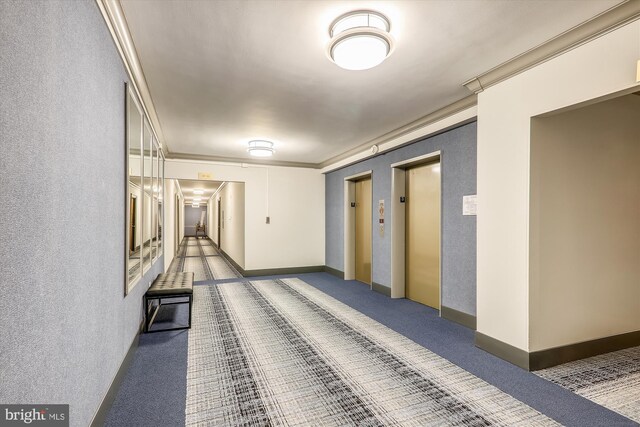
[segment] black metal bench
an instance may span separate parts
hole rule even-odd
[[[159,274],[145,294],[144,298],[145,306],[145,319],[144,332],[155,332],[188,329],[191,327],[191,317],[193,297],[193,286],[194,272],[178,272],[180,273]],[[164,305],[173,305],[176,304],[189,304],[189,320],[187,326],[150,330],[153,323],[160,309]],[[162,303],[162,299],[171,301],[179,297],[183,301]],[[183,298],[187,298],[186,302]],[[157,305],[153,303],[157,301]]]

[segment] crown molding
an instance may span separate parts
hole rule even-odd
[[[453,115],[477,104],[477,95],[471,95],[431,113],[423,117],[374,139],[367,141],[339,155],[330,158],[320,163],[311,163],[286,161],[264,160],[171,152],[167,146],[150,92],[119,0],[96,0],[97,3],[131,80],[132,85],[140,100],[144,111],[156,136],[162,147],[166,160],[183,160],[261,165],[321,169],[336,163],[367,150],[374,144],[380,144],[392,141],[428,125]]]
[[[380,145],[386,144],[377,155],[399,146],[408,144],[426,136],[441,132],[474,120],[475,114],[464,110],[469,110],[477,105],[477,95],[474,94],[446,106],[408,124],[387,133],[379,137],[361,144],[339,155],[319,163],[313,163],[286,161],[263,160],[185,153],[170,152],[166,157],[166,161],[178,161],[182,160],[196,162],[245,164],[320,169],[324,173],[336,166],[335,168],[344,167],[344,161],[363,153],[368,153],[372,144]],[[445,126],[434,130],[431,125],[447,120],[453,121]],[[464,117],[456,118],[455,114],[463,113]],[[359,158],[349,163],[361,161],[365,158]]]
[[[366,160],[406,146],[427,138],[430,138],[473,122],[477,121],[477,106],[473,106],[428,125],[410,133],[380,145],[377,153],[363,151],[338,162],[327,166],[320,170],[324,174],[356,164]]]
[[[579,46],[595,39],[640,18],[640,0],[628,0],[602,13],[519,55],[478,76],[474,77],[462,84],[476,94],[489,87],[549,60]]]
[[[189,161],[206,162],[210,163],[215,162],[220,163],[249,164],[253,165],[272,166],[306,168],[319,169],[319,164],[311,163],[288,161],[266,160],[261,160],[246,158],[239,158],[219,156],[184,153],[173,153],[173,152],[168,155],[166,160],[173,161],[185,160]]]
[[[160,142],[162,149],[164,155],[168,154],[169,150],[166,144],[158,116],[148,87],[147,82],[138,57],[137,52],[128,27],[124,13],[119,0],[95,0],[108,28],[128,74],[134,89],[141,103],[145,114],[151,126],[156,138]]]
[[[369,150],[372,145],[377,145],[391,142],[417,130],[444,119],[469,108],[477,105],[477,95],[473,94],[446,106],[416,120],[376,138],[361,144],[341,154],[328,159],[320,163],[319,167],[323,169],[362,152]]]
[[[276,166],[324,169],[369,150],[372,145],[391,143],[419,130],[477,105],[477,94],[487,88],[618,28],[640,18],[640,0],[628,0],[522,54],[517,56],[490,70],[463,83],[473,94],[381,136],[363,143],[338,155],[317,163],[246,159],[185,153],[172,153],[167,146],[146,80],[119,0],[95,0],[107,25],[147,117],[156,136],[162,147],[166,160],[184,160]],[[426,129],[423,137],[430,133]]]

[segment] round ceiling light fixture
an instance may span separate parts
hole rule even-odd
[[[349,70],[364,70],[372,68],[383,62],[390,53],[392,48],[392,40],[390,34],[390,24],[388,19],[383,15],[377,12],[369,10],[360,10],[350,12],[339,17],[331,24],[329,33],[331,37],[328,48],[328,53],[332,61],[342,68]]]
[[[204,191],[199,189],[195,189],[194,191],[193,189],[193,194],[197,195],[201,195],[205,192]]]
[[[258,157],[268,157],[272,156],[275,152],[272,142],[263,140],[253,140],[248,142],[248,147],[247,151],[250,155]]]

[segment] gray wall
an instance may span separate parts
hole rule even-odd
[[[194,208],[189,205],[185,207],[185,219],[184,224],[185,236],[195,236],[195,226],[200,220],[201,212],[205,212],[204,220],[206,227],[207,234],[211,233],[210,232],[207,222],[207,206],[202,206],[198,208]]]
[[[476,216],[462,216],[462,195],[476,194],[476,122],[463,126],[327,174],[326,181],[326,265],[344,272],[344,178],[368,170],[372,170],[373,210],[372,257],[374,282],[390,287],[391,281],[391,251],[390,228],[392,213],[390,208],[391,186],[391,164],[425,154],[440,150],[442,154],[442,298],[444,306],[472,315],[476,314]],[[382,238],[377,230],[377,206],[379,200],[385,200],[385,232]]]
[[[128,78],[95,1],[4,1],[0,2],[0,262],[0,403],[69,403],[71,412],[71,426],[85,426],[89,424],[135,336],[142,318],[142,296],[149,281],[162,267],[161,259],[128,296],[124,298],[124,155],[124,83]]]

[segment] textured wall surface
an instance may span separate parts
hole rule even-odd
[[[373,224],[377,224],[377,205],[379,200],[385,200],[385,232],[382,238],[375,227],[372,236],[373,281],[382,285],[391,287],[391,249],[390,228],[392,212],[390,208],[391,186],[391,164],[440,150],[442,154],[442,297],[443,305],[475,316],[476,298],[476,216],[462,216],[462,199],[464,195],[476,194],[476,122],[452,130],[327,174],[326,179],[326,265],[344,272],[344,178],[362,172],[372,170],[373,214]]]
[[[2,0],[0,4],[0,240],[0,403],[70,403],[71,426],[85,426],[90,423],[134,338],[142,318],[142,296],[150,280],[163,266],[159,260],[128,296],[124,298],[124,83],[127,78],[113,42],[95,2],[16,1]]]

